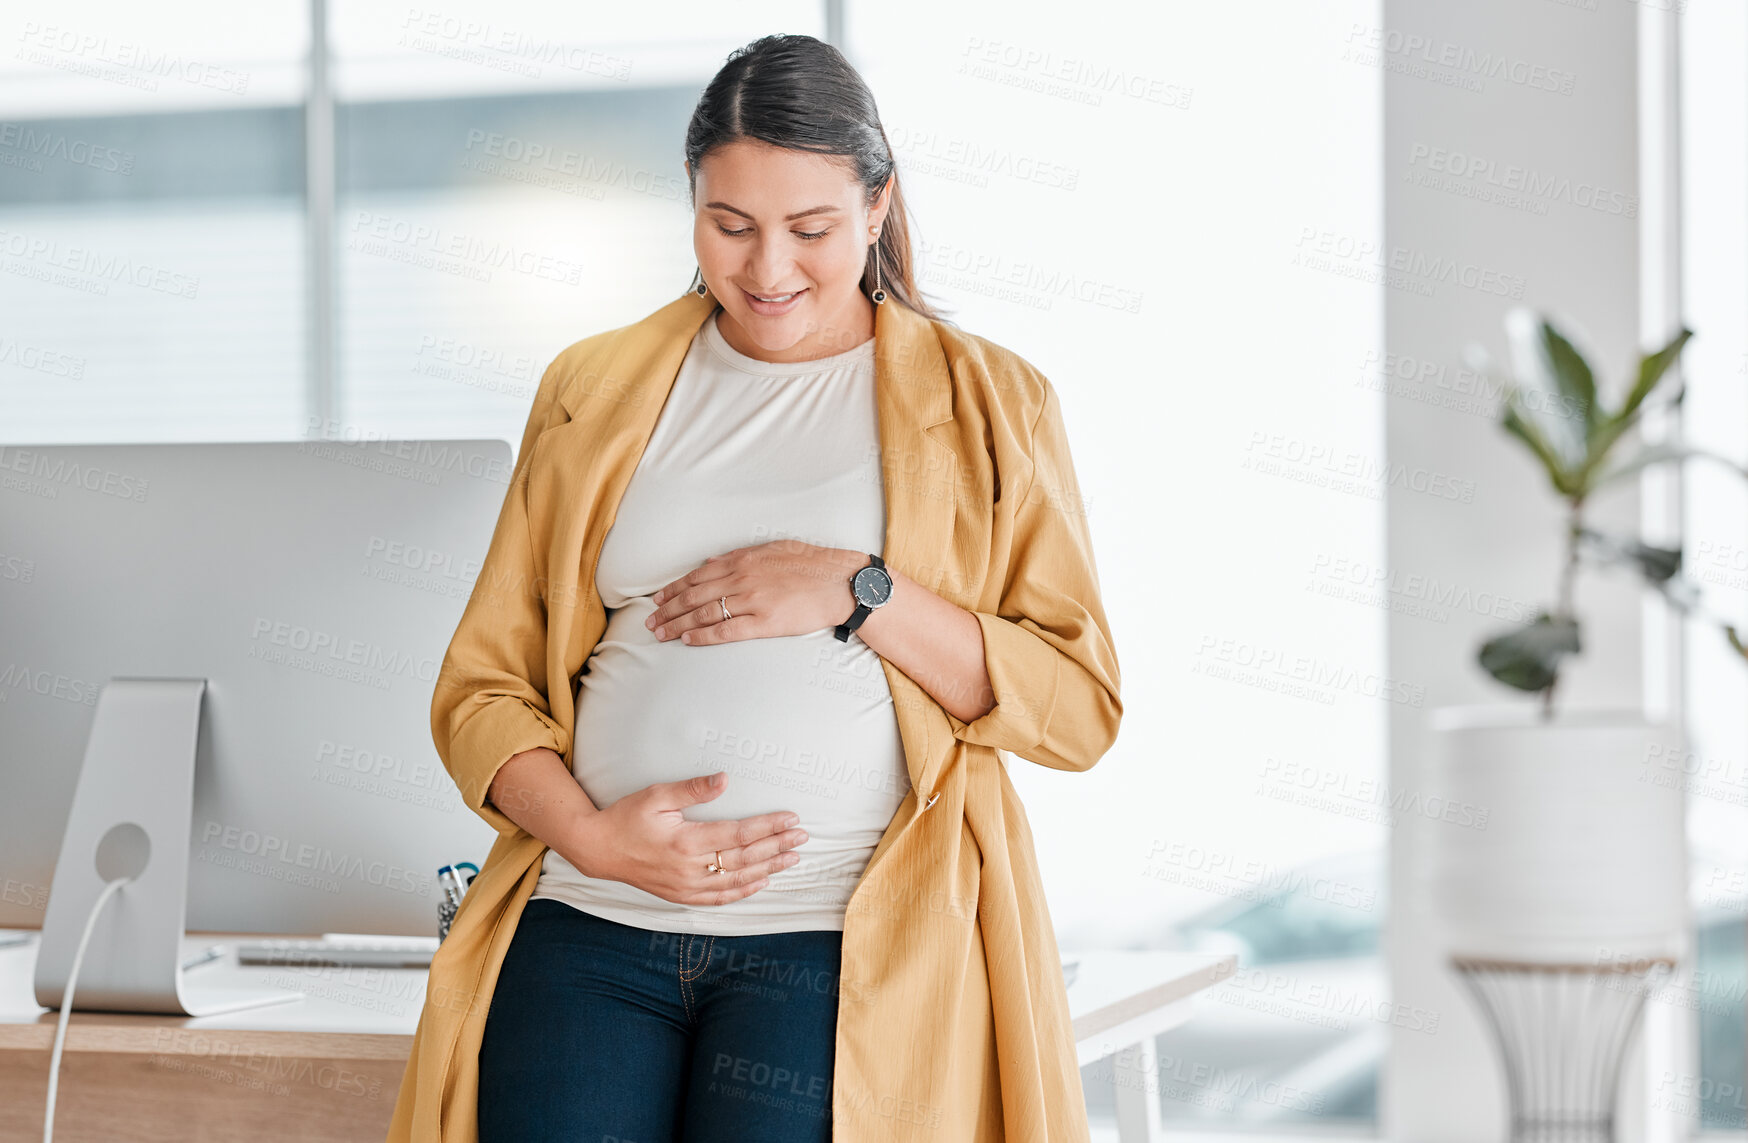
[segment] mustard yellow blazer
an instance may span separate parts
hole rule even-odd
[[[876,402],[886,509],[885,562],[977,616],[996,705],[973,723],[961,722],[884,660],[912,785],[847,903],[832,1098],[836,1140],[1085,1143],[1088,1129],[1058,950],[1026,816],[1001,750],[1061,771],[1087,771],[1114,743],[1122,713],[1118,663],[1100,597],[1094,555],[1057,396],[1048,379],[1014,352],[890,302],[875,308]],[[576,679],[606,625],[593,577],[603,541],[692,339],[717,304],[691,292],[632,324],[583,339],[562,352],[541,378],[504,504],[473,592],[442,664],[430,714],[436,750],[469,805],[500,832],[438,952],[387,1139],[475,1143],[479,1048],[497,975],[547,848],[486,800],[494,772],[515,753],[546,746],[571,759]]]

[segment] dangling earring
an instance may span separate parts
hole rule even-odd
[[[875,276],[875,287],[870,296],[872,301],[877,305],[884,303],[887,297],[886,291],[880,285],[880,264],[878,242],[879,231],[876,229],[873,233],[876,241],[873,245]]]
[[[702,278],[701,267],[695,271],[692,289],[699,297],[704,297],[708,292],[708,287]]]

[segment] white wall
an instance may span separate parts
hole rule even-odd
[[[1404,270],[1385,292],[1385,351],[1436,370],[1426,381],[1397,381],[1385,411],[1389,459],[1476,483],[1472,503],[1443,501],[1392,487],[1386,509],[1388,564],[1396,574],[1435,573],[1462,588],[1540,603],[1552,600],[1559,555],[1560,506],[1522,449],[1503,434],[1495,419],[1460,405],[1464,345],[1477,339],[1498,359],[1505,351],[1501,318],[1517,302],[1551,310],[1592,347],[1601,380],[1619,382],[1639,347],[1638,222],[1624,207],[1637,192],[1636,5],[1605,0],[1386,0],[1378,52],[1385,70],[1385,250]],[[1382,1093],[1382,1134],[1394,1141],[1504,1139],[1505,1096],[1499,1062],[1475,1006],[1447,966],[1424,892],[1411,875],[1433,824],[1404,817],[1392,840],[1393,909],[1388,931],[1393,1001],[1439,1012],[1438,1035],[1395,1030]],[[1390,784],[1394,791],[1425,789],[1426,713],[1446,704],[1519,700],[1474,666],[1474,647],[1505,624],[1473,609],[1440,626],[1393,613],[1388,638],[1389,674],[1425,685],[1426,706],[1390,711]],[[1640,705],[1640,592],[1630,581],[1579,580],[1577,601],[1586,622],[1584,654],[1562,678],[1562,701],[1577,705]],[[1591,523],[1627,530],[1638,524],[1637,492],[1624,488],[1594,506]],[[1420,289],[1427,276],[1411,269],[1434,257],[1452,260],[1474,277]],[[1555,191],[1508,198],[1514,166],[1554,180]],[[1585,205],[1599,189],[1606,209]]]

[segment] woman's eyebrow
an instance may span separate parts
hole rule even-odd
[[[785,216],[784,221],[790,221],[822,213],[836,213],[841,211],[840,207],[833,205],[821,205]],[[753,222],[752,216],[724,202],[718,201],[713,201],[705,204],[705,209],[717,209],[727,211]]]

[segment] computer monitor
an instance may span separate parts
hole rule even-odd
[[[474,584],[509,484],[513,451],[497,440],[377,440],[232,443],[0,446],[0,891],[0,927],[40,928],[100,694],[110,679],[202,680],[189,838],[187,928],[238,932],[436,934],[438,867],[464,859],[481,863],[496,833],[466,808],[431,744],[429,709],[439,666]]]

